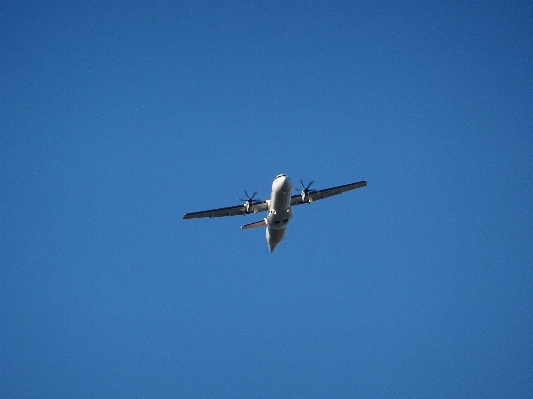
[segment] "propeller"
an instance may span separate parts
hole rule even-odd
[[[309,198],[308,195],[310,192],[314,192],[317,190],[310,190],[311,185],[316,181],[312,180],[306,186],[301,178],[300,181],[302,187],[301,189],[295,188],[294,189],[298,191],[301,190],[301,195],[303,203],[304,202],[309,202]]]
[[[302,191],[306,192],[307,194],[309,191],[309,189],[312,184],[314,184],[315,181],[313,180],[311,180],[309,184],[306,186],[303,181],[304,180],[300,179],[300,182],[302,186]],[[312,191],[314,191],[313,189]]]
[[[244,193],[246,197],[246,199],[238,198],[238,200],[252,203],[254,202],[254,198],[258,193],[258,191],[254,191],[252,195],[250,196],[247,191],[248,190],[244,190]],[[258,201],[260,200],[255,200]]]
[[[254,200],[254,198],[258,193],[258,191],[254,191],[252,195],[250,196],[247,191],[248,190],[244,190],[244,193],[247,199],[238,198],[239,201],[245,201],[245,206],[247,211],[249,211],[251,207],[254,203],[259,202],[261,202],[261,200]]]

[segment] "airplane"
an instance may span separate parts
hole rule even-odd
[[[348,191],[366,186],[367,184],[366,180],[321,190],[310,190],[310,186],[315,182],[311,181],[306,187],[301,179],[302,189],[300,194],[292,195],[293,187],[291,180],[286,174],[280,174],[273,180],[270,200],[254,200],[257,190],[250,197],[245,189],[246,200],[244,204],[240,205],[197,212],[187,213],[183,215],[183,219],[202,218],[207,217],[211,218],[218,217],[253,214],[266,211],[268,212],[267,216],[263,219],[259,221],[241,226],[241,229],[245,229],[266,226],[266,238],[270,252],[273,252],[276,247],[283,239],[285,235],[286,228],[292,217],[292,211],[291,207],[294,206],[312,202],[342,193]]]

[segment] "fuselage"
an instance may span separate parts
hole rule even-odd
[[[272,186],[271,197],[268,208],[268,214],[266,220],[267,227],[266,230],[266,239],[271,253],[275,248],[284,238],[286,227],[292,217],[292,210],[290,206],[291,199],[291,195],[293,188],[291,181],[285,174],[280,174],[274,180]]]

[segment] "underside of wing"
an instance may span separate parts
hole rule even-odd
[[[367,184],[366,180],[358,182],[335,187],[322,190],[310,191],[307,195],[308,200],[304,201],[301,195],[295,195],[291,197],[291,206],[299,205],[301,204],[315,201],[336,195],[341,194],[344,192],[352,190],[366,186]]]
[[[252,204],[248,207],[245,205],[241,205],[216,209],[196,212],[189,213],[183,214],[183,219],[202,218],[207,218],[230,216],[243,215],[265,211],[268,209],[267,201],[263,201]]]

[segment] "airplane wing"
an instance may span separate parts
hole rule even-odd
[[[247,211],[246,205],[241,205],[216,209],[197,212],[187,213],[183,215],[183,219],[202,218],[207,217],[211,218],[216,217],[243,215],[265,211],[268,209],[267,201],[255,202]]]
[[[340,194],[344,192],[352,190],[366,186],[367,184],[366,180],[358,182],[335,187],[322,190],[316,190],[312,191],[310,190],[308,194],[309,202],[311,202],[326,198],[332,196]],[[305,203],[302,199],[301,194],[291,196],[291,206],[299,205]]]

